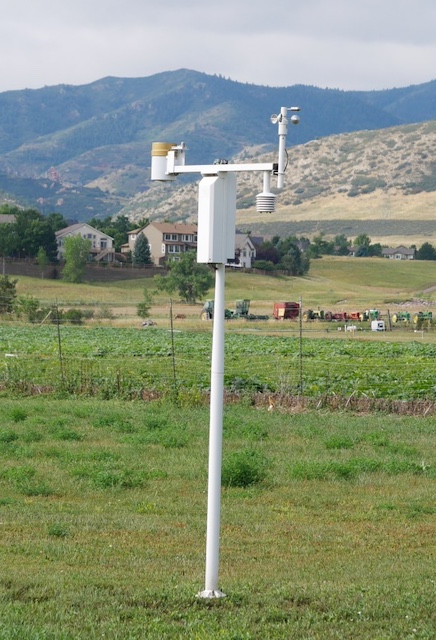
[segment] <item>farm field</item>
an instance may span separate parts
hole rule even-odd
[[[434,639],[435,566],[436,331],[397,327],[393,332],[345,331],[337,324],[305,323],[301,335],[298,323],[232,321],[226,324],[224,436],[220,584],[227,598],[209,602],[195,597],[204,586],[210,364],[212,323],[199,320],[200,305],[174,304],[172,311],[187,317],[170,323],[170,300],[157,296],[151,313],[157,325],[143,329],[135,310],[145,287],[153,289],[152,279],[98,286],[18,278],[19,295],[31,294],[48,304],[97,310],[95,319],[82,326],[35,324],[3,319],[0,328],[0,640],[176,639],[269,640],[383,640]],[[315,261],[308,277],[299,279],[228,273],[226,293],[230,309],[238,298],[251,298],[254,313],[271,313],[273,301],[304,297],[303,307],[366,308],[428,310],[435,302],[436,264],[324,259]]]
[[[66,393],[104,398],[118,397],[128,399],[173,393],[173,397],[202,400],[210,387],[211,333],[161,329],[157,327],[142,329],[97,326],[85,327],[45,325],[39,326],[5,324],[0,327],[0,385],[5,393]],[[249,396],[257,393],[318,398],[329,396],[352,398],[388,399],[397,401],[436,400],[436,343],[427,340],[427,336],[404,342],[372,340],[342,332],[334,337],[312,338],[283,335],[266,335],[260,330],[253,333],[235,331],[225,337],[225,386],[227,391]]]
[[[436,308],[436,261],[417,261],[401,262],[377,258],[365,259],[330,257],[326,256],[319,260],[313,260],[308,276],[300,278],[242,273],[230,270],[226,275],[226,305],[232,309],[237,299],[250,299],[252,313],[272,315],[273,304],[277,301],[302,299],[303,308],[324,308],[349,311],[376,308],[386,314],[388,308],[392,312],[404,308],[410,311]],[[152,278],[119,282],[74,285],[58,281],[19,277],[17,285],[18,295],[33,295],[46,304],[56,303],[63,307],[75,306],[94,310],[97,316],[102,309],[112,311],[111,324],[121,326],[140,326],[140,321],[136,314],[136,305],[143,300],[143,288],[152,291],[154,287]],[[168,324],[169,310],[169,296],[156,294],[151,312],[154,319]],[[198,326],[202,303],[191,306],[180,303],[174,295],[174,314],[181,313]],[[214,297],[212,291],[205,297]]]
[[[213,602],[196,598],[204,583],[208,424],[208,407],[176,405],[169,400],[152,402],[46,397],[3,397],[0,406],[0,562],[0,637],[4,640],[85,640],[104,637],[110,640],[206,638],[258,640],[409,639],[433,640],[435,625],[435,505],[434,500],[436,436],[433,418],[312,411],[293,414],[239,403],[225,407],[221,539],[220,586],[228,597]]]

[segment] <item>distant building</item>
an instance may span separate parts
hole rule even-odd
[[[133,253],[136,241],[140,234],[144,234],[148,241],[150,248],[150,252],[153,263],[158,266],[163,265],[170,259],[176,259],[181,256],[184,252],[197,248],[197,226],[193,224],[158,222],[153,222],[143,227],[132,231],[128,233],[128,242],[121,247],[121,253]]]
[[[397,260],[414,260],[415,258],[416,250],[413,248],[407,248],[403,246],[400,246],[396,248],[382,248],[382,257]]]
[[[237,264],[244,268],[252,268],[254,262],[256,258],[256,248],[255,244],[253,240],[249,234],[241,233],[237,232],[235,236],[235,260]]]
[[[91,243],[90,254],[90,259],[95,261],[110,262],[114,262],[115,252],[113,245],[113,238],[85,223],[77,223],[62,229],[56,232],[56,236],[58,247],[58,259],[63,259],[65,252],[65,240],[67,237],[80,236],[85,239],[89,239]]]

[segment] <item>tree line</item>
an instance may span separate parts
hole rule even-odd
[[[356,257],[381,257],[386,246],[379,243],[372,243],[371,239],[365,232],[352,239],[347,238],[345,234],[336,235],[333,239],[328,239],[321,232],[311,240],[304,237],[290,236],[284,239],[277,235],[270,240],[264,242],[256,248],[256,259],[252,265],[256,268],[266,270],[282,270],[287,271],[292,275],[303,275],[308,272],[311,259],[319,258],[323,255],[333,255],[346,256],[352,254]],[[415,260],[436,260],[436,247],[426,241],[418,248],[414,243],[409,247],[415,250]]]
[[[56,263],[58,250],[55,232],[73,223],[58,213],[52,213],[45,215],[35,209],[22,209],[16,206],[2,205],[0,209],[0,214],[14,216],[15,221],[8,223],[0,223],[0,257],[6,257],[26,259],[37,258],[39,251],[43,249],[49,262]],[[120,251],[122,245],[127,242],[129,232],[140,226],[147,224],[147,220],[143,220],[138,223],[133,223],[125,216],[119,216],[115,218],[107,217],[102,219],[94,218],[86,222],[92,227],[114,238],[114,247],[116,252]]]

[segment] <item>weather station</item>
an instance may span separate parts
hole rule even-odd
[[[225,304],[225,264],[235,256],[237,172],[263,172],[263,191],[256,196],[256,208],[258,212],[269,213],[275,211],[276,197],[270,190],[272,176],[277,178],[276,186],[280,190],[284,185],[284,178],[288,163],[286,140],[289,121],[293,124],[299,124],[299,107],[282,107],[279,114],[271,116],[271,122],[278,125],[279,146],[277,163],[252,163],[232,164],[219,159],[210,165],[186,165],[186,143],[156,142],[152,144],[151,181],[174,181],[179,174],[198,173],[203,175],[199,183],[198,206],[197,262],[210,265],[215,271],[214,313],[212,337],[210,412],[207,511],[205,588],[196,595],[203,598],[219,598],[225,596],[218,584],[219,566],[221,491],[224,391]]]

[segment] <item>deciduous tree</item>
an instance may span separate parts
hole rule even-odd
[[[78,235],[65,238],[65,266],[62,273],[62,277],[66,282],[79,283],[83,281],[86,264],[91,246],[91,241]]]
[[[12,313],[14,309],[14,303],[17,295],[16,288],[17,279],[11,281],[8,275],[0,276],[0,314],[8,313]]]
[[[167,276],[156,276],[155,279],[158,290],[170,293],[177,291],[183,301],[193,304],[199,299],[203,298],[213,285],[214,281],[213,275],[207,265],[196,263],[196,251],[188,251],[181,255],[180,260],[174,260],[168,263],[169,272]]]
[[[2,270],[3,276],[5,273],[5,258],[12,255],[14,251],[16,237],[14,231],[13,224],[9,223],[0,224],[0,255],[2,259]]]

